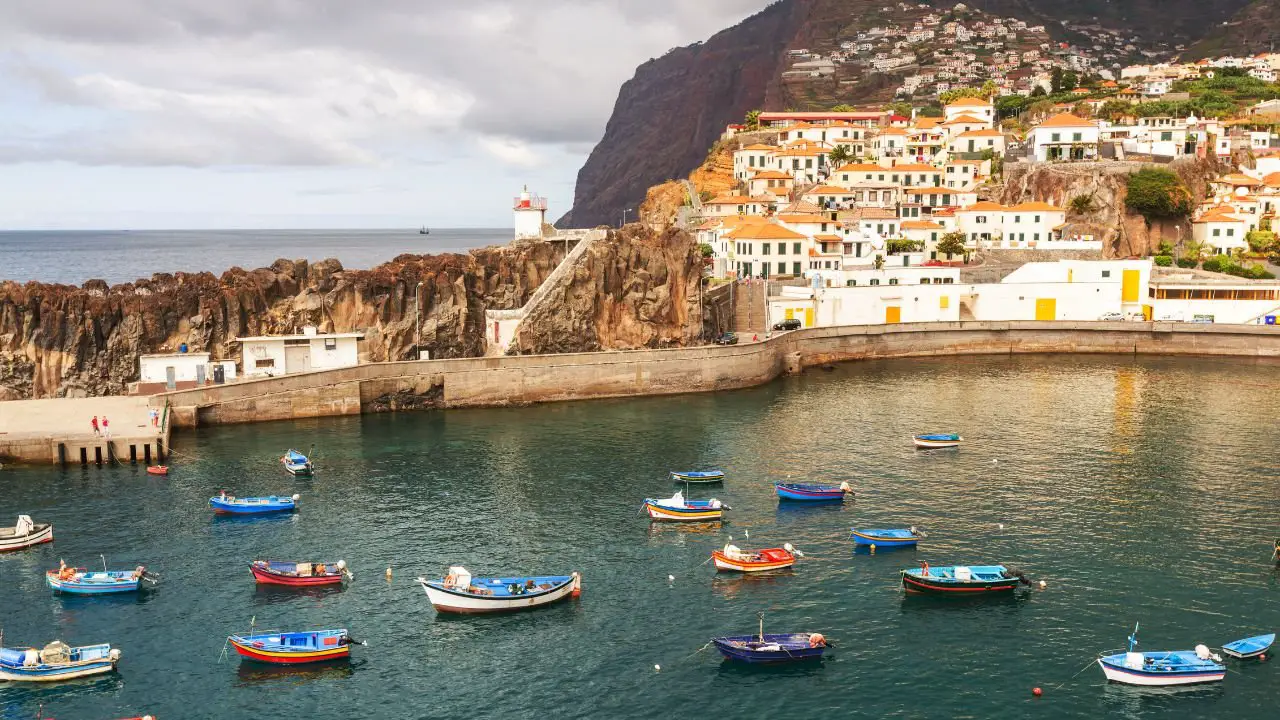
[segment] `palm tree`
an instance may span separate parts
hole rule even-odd
[[[761,111],[757,109],[747,112],[745,119],[745,124],[748,131],[759,130],[759,118]]]
[[[829,151],[828,156],[833,169],[837,169],[842,166],[848,163],[854,158],[847,145],[837,144]]]

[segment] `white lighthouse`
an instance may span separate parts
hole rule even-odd
[[[535,195],[530,195],[526,185],[520,195],[514,201],[514,219],[515,239],[539,239],[543,237],[543,228],[547,206],[546,199]]]

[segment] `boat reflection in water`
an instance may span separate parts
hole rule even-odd
[[[255,590],[252,597],[254,605],[272,605],[286,603],[299,598],[307,598],[318,599],[341,593],[345,590],[343,585],[327,585],[311,587],[293,587],[266,585],[255,585]]]
[[[794,568],[789,567],[764,573],[726,574],[718,573],[712,578],[711,585],[712,593],[725,599],[731,599],[735,597],[741,592],[784,582],[796,574]]]
[[[351,677],[359,666],[363,664],[363,660],[338,659],[298,666],[272,665],[257,663],[240,663],[236,674],[241,684],[259,684],[277,682],[284,682],[295,685],[300,685],[319,680],[337,680]]]

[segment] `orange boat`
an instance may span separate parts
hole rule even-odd
[[[712,556],[714,564],[718,571],[762,572],[788,568],[794,565],[798,556],[803,555],[789,543],[780,548],[772,548],[753,551],[744,551],[729,543],[722,549],[713,551]]]
[[[168,466],[148,466],[146,470],[149,474],[158,475],[167,475],[169,470]]]

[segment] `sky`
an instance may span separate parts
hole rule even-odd
[[[0,229],[72,229],[510,227],[510,200],[525,186],[549,199],[551,219],[570,209],[577,170],[603,132],[620,86],[636,66],[677,46],[704,39],[763,8],[769,0],[469,0],[0,0]]]

